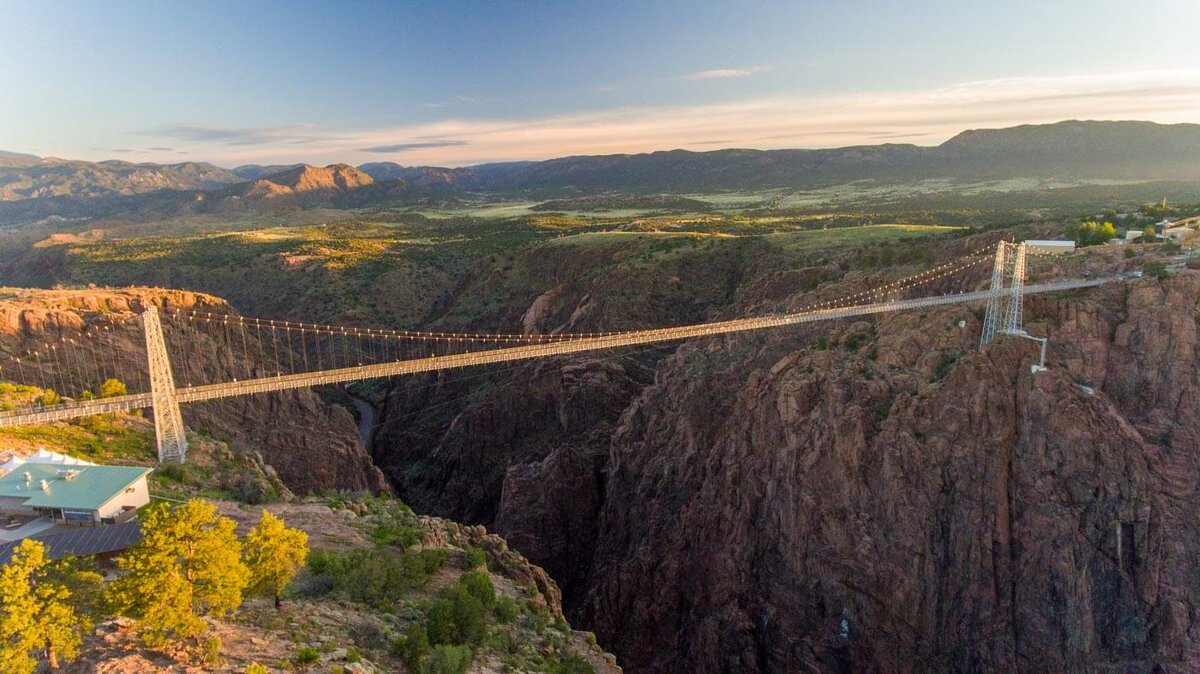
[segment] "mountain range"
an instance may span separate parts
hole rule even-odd
[[[494,163],[461,168],[407,167],[391,162],[368,163],[356,168],[340,163],[323,169],[304,164],[264,166],[246,165],[228,169],[201,162],[158,164],[117,161],[85,162],[0,151],[0,202],[60,197],[85,198],[127,196],[167,190],[204,192],[216,197],[263,198],[293,197],[302,193],[341,194],[369,188],[372,195],[394,195],[394,190],[379,190],[377,185],[391,181],[419,190],[433,192],[686,192],[825,186],[867,179],[902,180],[930,178],[998,179],[1022,177],[1047,177],[1071,179],[1200,180],[1200,124],[1165,125],[1149,122],[1066,121],[1053,124],[965,131],[936,147],[894,144],[811,150],[795,149],[773,150],[729,149],[704,152],[673,150],[639,154],[564,157],[542,161]],[[372,196],[363,193],[355,201],[369,200]]]

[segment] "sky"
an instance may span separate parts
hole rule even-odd
[[[1090,0],[726,1],[570,1],[220,2],[179,3],[0,0],[0,149],[76,159],[170,162],[210,161],[219,165],[393,161],[405,165],[460,166],[486,162],[675,149],[830,147],[891,142],[934,145],[965,129],[1078,119],[1140,119],[1167,123],[1200,122],[1200,2],[1193,0]]]

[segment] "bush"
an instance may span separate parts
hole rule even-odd
[[[204,658],[204,662],[211,666],[215,666],[219,664],[221,658],[220,654],[222,646],[222,642],[220,638],[214,636],[203,641]]]
[[[434,650],[425,668],[425,674],[464,674],[470,665],[472,658],[472,650],[466,646],[438,645]]]
[[[512,599],[506,596],[501,596],[496,599],[496,604],[494,608],[494,614],[498,622],[502,624],[510,624],[516,619],[519,613],[519,608],[516,602]]]
[[[320,652],[314,647],[307,646],[298,649],[293,659],[295,664],[300,665],[307,665],[316,663],[320,658]]]
[[[245,674],[269,674],[267,669],[265,666],[258,663],[252,663],[247,666],[245,670]]]
[[[1124,256],[1127,260],[1133,258],[1137,256],[1137,252],[1132,248],[1126,247],[1124,251]]]
[[[595,674],[594,668],[585,660],[581,657],[572,653],[568,653],[554,660],[549,663],[546,670],[547,674]]]
[[[420,530],[416,527],[391,524],[380,524],[371,532],[371,539],[378,545],[388,545],[409,548],[420,542],[421,536]]]
[[[425,626],[415,621],[408,625],[405,636],[395,641],[392,649],[395,656],[404,661],[409,671],[414,674],[421,674],[423,658],[430,652],[430,641]]]
[[[1074,234],[1076,243],[1080,247],[1103,244],[1115,237],[1116,233],[1115,226],[1110,222],[1101,223],[1093,221],[1087,221],[1078,225],[1075,229]]]
[[[459,583],[470,595],[479,600],[482,605],[487,608],[494,607],[496,600],[494,586],[489,576],[485,573],[477,571],[472,571],[463,574],[459,579]]]
[[[466,548],[465,567],[468,570],[478,569],[486,565],[487,559],[486,554],[483,549],[477,546],[470,546]]]
[[[347,648],[345,659],[346,662],[351,663],[357,663],[361,661],[361,655],[356,649],[352,648]]]
[[[308,558],[308,568],[316,577],[329,579],[331,590],[357,602],[382,607],[401,599],[414,589],[423,586],[432,574],[442,567],[448,559],[449,552],[445,550],[424,550],[408,554],[398,554],[394,549],[356,549],[343,552],[313,551]]]
[[[428,611],[426,627],[431,644],[475,645],[481,642],[486,633],[486,620],[487,610],[479,599],[469,593],[463,585],[459,584],[443,590],[440,597],[431,604]]]
[[[1158,279],[1166,278],[1168,274],[1166,267],[1161,261],[1155,260],[1147,261],[1143,266],[1143,273],[1148,276]]]

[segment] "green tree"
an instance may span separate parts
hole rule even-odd
[[[260,522],[246,536],[246,564],[250,573],[249,592],[255,596],[272,596],[276,609],[280,608],[282,591],[304,565],[308,555],[307,534],[301,530],[287,527],[281,519],[263,509]]]
[[[1168,277],[1168,272],[1165,265],[1161,261],[1155,260],[1149,260],[1143,266],[1143,273],[1147,276],[1159,279],[1163,279]]]
[[[1081,247],[1102,244],[1114,238],[1116,234],[1115,226],[1110,222],[1085,221],[1079,224],[1075,231],[1075,238],[1077,245]]]
[[[218,516],[213,505],[202,499],[194,499],[173,508],[158,506],[145,509],[140,513],[142,541],[117,560],[117,565],[125,574],[109,585],[108,600],[117,613],[142,621],[142,637],[149,646],[160,647],[174,640],[191,638],[202,634],[207,627],[198,615],[207,614],[222,616],[239,607],[250,575],[240,556],[241,546],[235,534],[235,523],[230,519]]]
[[[487,574],[477,571],[471,571],[463,574],[460,578],[459,582],[469,594],[477,599],[485,607],[490,609],[496,604],[496,597],[493,583]]]
[[[1151,225],[1147,225],[1142,232],[1143,243],[1152,243],[1156,241],[1157,237],[1157,230],[1155,226]]]
[[[127,395],[127,388],[124,383],[117,379],[109,378],[102,383],[99,389],[98,398],[109,398]]]
[[[471,648],[467,646],[438,645],[434,649],[425,667],[425,674],[464,674],[470,666],[473,654]]]
[[[395,654],[404,661],[410,674],[422,674],[424,658],[429,652],[431,647],[430,640],[424,625],[417,621],[409,622],[404,638],[397,640],[394,648]]]
[[[29,652],[44,649],[50,669],[58,669],[59,659],[72,661],[78,654],[86,621],[79,620],[71,603],[69,589],[50,578],[50,565],[45,556],[45,545],[27,538],[14,550],[10,563],[0,570],[0,671],[13,674],[22,674],[34,671],[36,662]]]

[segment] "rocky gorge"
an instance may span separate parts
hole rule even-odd
[[[491,527],[560,580],[568,610],[632,671],[1189,671],[1200,664],[1195,644],[1197,528],[1186,515],[1197,507],[1197,390],[1200,386],[1196,331],[1200,274],[1183,270],[1178,275],[1026,300],[1028,331],[1049,337],[1048,371],[1032,374],[1036,345],[1007,337],[978,353],[980,313],[967,307],[943,308],[752,335],[696,340],[674,349],[539,363],[493,374],[474,384],[448,379],[399,383],[392,390],[372,453],[403,496],[421,508]],[[727,299],[743,313],[789,297],[777,285],[801,280],[795,274],[748,273]],[[569,287],[537,301],[580,323],[593,316],[586,287]]]

